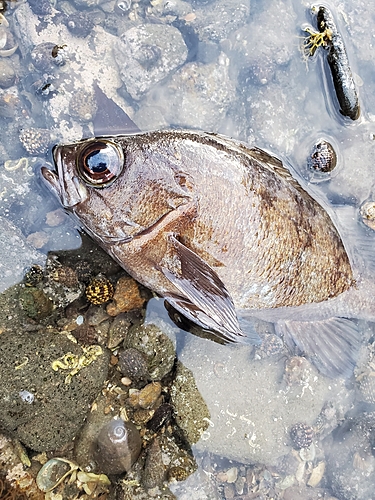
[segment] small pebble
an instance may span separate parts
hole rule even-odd
[[[61,209],[57,209],[46,214],[46,224],[51,227],[55,227],[60,225],[65,221],[66,217],[64,213]]]
[[[122,374],[136,382],[149,379],[150,377],[148,369],[146,357],[140,352],[134,348],[130,348],[124,350],[120,352],[119,357],[119,368]]]
[[[125,386],[130,386],[132,383],[131,379],[130,379],[127,377],[122,377],[121,379],[121,383]]]
[[[7,88],[13,85],[15,81],[16,75],[12,64],[7,60],[1,57],[0,62],[0,87],[3,88]]]
[[[145,409],[150,408],[155,404],[159,397],[161,393],[161,382],[154,382],[149,384],[139,391],[135,391],[131,393],[129,399],[129,403],[134,407],[140,407]]]
[[[71,116],[83,122],[88,122],[92,121],[96,114],[97,110],[97,105],[94,93],[86,89],[84,90],[78,90],[73,93],[69,103],[69,109]]]
[[[132,310],[142,308],[145,301],[146,300],[141,297],[138,286],[135,280],[130,277],[124,276],[119,279],[117,283],[115,291],[113,297],[113,302],[107,306],[107,313],[112,316],[116,316],[123,312],[128,312]]]
[[[365,224],[373,230],[375,230],[375,201],[366,201],[360,208],[360,214],[362,219],[364,223]]]
[[[49,235],[46,233],[42,231],[37,231],[39,232],[32,233],[26,238],[27,242],[33,246],[34,248],[39,249],[43,247],[49,240]]]
[[[89,35],[94,27],[94,23],[90,18],[85,12],[76,12],[69,15],[66,22],[66,25],[69,31],[76,36],[84,38]]]

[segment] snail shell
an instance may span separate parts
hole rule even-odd
[[[99,433],[97,440],[97,446],[95,456],[96,461],[99,467],[102,472],[109,475],[118,474],[129,471],[134,463],[137,459],[140,453],[142,444],[140,435],[137,429],[133,423],[129,421],[125,421],[119,418],[115,418],[103,426]]]
[[[332,145],[324,139],[320,139],[314,146],[312,150],[308,159],[308,167],[313,170],[319,172],[325,173],[326,172],[330,172],[336,167],[337,161],[337,156],[335,151]]]

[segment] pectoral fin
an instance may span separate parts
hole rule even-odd
[[[173,248],[173,253],[180,264],[178,271],[165,267],[160,268],[164,275],[179,291],[181,295],[169,296],[164,297],[174,308],[191,321],[203,328],[217,333],[220,338],[230,342],[253,341],[245,335],[240,327],[234,305],[231,297],[224,284],[213,269],[195,253],[178,241],[174,236],[170,236],[169,241]]]
[[[297,347],[299,354],[304,354],[317,368],[322,373],[332,378],[339,376],[350,377],[356,364],[361,343],[361,336],[356,324],[352,321],[344,318],[338,318],[334,317],[318,321],[285,321],[276,323],[276,330],[283,338],[287,346],[291,349]]]

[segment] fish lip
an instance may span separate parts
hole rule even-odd
[[[54,170],[44,165],[43,164],[40,171],[43,179],[48,188],[61,200],[61,188],[57,174]]]
[[[45,169],[42,174],[52,190],[58,197],[65,208],[69,209],[83,202],[87,199],[88,195],[86,187],[74,173],[70,169],[65,167],[63,161],[64,151],[66,154],[66,147],[63,145],[55,145],[52,151],[53,158],[55,165],[55,171]]]

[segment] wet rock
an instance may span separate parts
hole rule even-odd
[[[132,391],[129,398],[129,403],[135,408],[139,407],[145,409],[153,407],[158,400],[161,393],[162,388],[160,382],[154,382],[147,385],[142,389],[140,391],[136,390]]]
[[[69,110],[72,116],[76,118],[82,122],[89,122],[93,120],[97,111],[97,106],[95,96],[93,92],[88,89],[82,89],[73,93],[70,100],[69,105]]]
[[[0,87],[2,88],[6,88],[11,87],[14,83],[15,82],[16,74],[12,64],[7,60],[3,58],[1,59],[0,60]]]
[[[44,265],[46,258],[43,254],[39,252],[29,245],[19,229],[14,226],[11,222],[0,216],[0,248],[2,256],[0,264],[0,292],[2,292],[7,288],[22,280],[26,268],[34,264]]]
[[[193,28],[198,37],[202,41],[210,41],[219,42],[227,37],[234,31],[238,29],[247,22],[250,11],[250,1],[246,0],[239,2],[235,0],[220,0],[215,2],[214,10],[208,2],[204,7],[200,8],[194,9],[194,13],[196,17],[193,24]]]
[[[21,3],[15,10],[13,16],[15,33],[19,42],[22,54],[27,57],[36,46],[42,43],[50,43],[54,40],[63,40],[65,47],[57,51],[58,56],[62,50],[64,57],[69,58],[69,64],[56,66],[47,80],[38,87],[43,92],[38,94],[39,100],[43,100],[42,112],[47,128],[59,132],[62,141],[67,142],[81,139],[83,134],[83,123],[67,113],[73,92],[86,91],[92,87],[95,80],[106,96],[122,108],[130,109],[124,98],[118,94],[117,89],[122,85],[112,50],[113,43],[117,41],[116,37],[96,26],[90,31],[90,43],[87,43],[87,38],[81,38],[71,33],[63,22],[57,24],[54,16],[43,18],[43,24],[32,12],[28,3]],[[111,68],[111,71],[103,71],[103,68]],[[27,89],[35,94],[35,88]],[[48,91],[47,95],[43,94],[44,90]]]
[[[118,346],[126,337],[128,333],[131,323],[130,319],[127,315],[123,313],[115,317],[109,328],[108,335],[107,343],[107,347],[111,349]]]
[[[89,35],[94,27],[94,23],[89,15],[84,12],[76,12],[69,15],[66,22],[67,27],[71,33],[79,37],[84,38]]]
[[[50,42],[45,42],[39,44],[34,47],[30,55],[33,64],[35,68],[39,71],[43,73],[53,73],[57,68],[65,63],[66,56],[65,52],[65,48],[63,46],[59,47],[56,43]]]
[[[182,429],[187,440],[190,445],[197,443],[209,426],[210,412],[203,398],[198,389],[193,375],[191,371],[185,367],[182,363],[178,362],[175,378],[171,388],[171,402],[174,408],[175,419],[180,428]]]
[[[106,396],[100,393],[93,404],[92,409],[88,414],[84,425],[81,429],[75,441],[74,453],[75,459],[82,469],[98,472],[98,465],[95,458],[97,439],[97,437],[102,427],[106,424],[111,421],[115,414],[114,412],[107,412],[108,402]]]
[[[146,107],[154,101],[161,107],[164,121],[186,128],[198,128],[204,130],[217,130],[224,119],[227,111],[235,96],[235,88],[228,75],[228,59],[222,54],[219,58],[218,63],[206,64],[193,62],[186,64],[172,76],[170,80],[162,87],[154,89],[144,103]]]
[[[52,13],[52,5],[50,0],[28,0],[28,2],[34,14],[38,15],[39,16],[44,16],[48,15]]]
[[[373,486],[375,479],[375,458],[373,454],[372,440],[375,432],[375,413],[364,413],[348,419],[334,434],[334,439],[327,442],[326,451],[328,455],[327,460],[327,474],[330,486],[334,494],[339,498],[345,500],[366,500],[373,497]]]
[[[278,458],[290,451],[289,429],[298,422],[305,422],[308,426],[313,426],[327,399],[334,401],[335,409],[343,414],[350,404],[349,394],[342,380],[331,380],[322,376],[307,360],[298,380],[288,380],[287,384],[284,378],[285,360],[274,357],[252,361],[250,354],[251,349],[245,346],[222,346],[197,338],[191,338],[180,355],[181,362],[192,371],[196,385],[208,408],[210,415],[210,424],[202,439],[196,445],[198,449],[207,449],[219,455],[242,462],[261,463],[267,465],[274,465]]]
[[[130,29],[122,35],[119,42],[115,45],[114,50],[116,61],[119,67],[121,79],[124,83],[129,94],[135,99],[139,99],[156,84],[174,71],[185,62],[187,55],[187,49],[180,32],[176,28],[166,25],[151,24],[149,25],[142,25]]]
[[[296,49],[296,44],[290,34],[295,29],[296,17],[293,9],[283,10],[283,4],[282,0],[271,0],[268,4],[266,9],[259,9],[252,19],[251,28],[247,25],[235,31],[229,36],[230,44],[228,48],[237,52],[238,56],[235,59],[236,64],[239,64],[242,68],[247,67],[257,68],[259,66],[267,67],[268,66],[273,67],[285,64],[290,60]],[[264,25],[268,25],[268,30],[264,30]],[[282,17],[282,24],[280,21],[281,12],[283,12]],[[258,47],[256,51],[252,50],[254,46]],[[259,45],[259,40],[263,41]]]
[[[52,450],[65,444],[75,436],[90,408],[92,402],[100,390],[107,375],[109,355],[106,351],[90,358],[80,346],[70,341],[65,335],[44,332],[22,333],[24,334],[4,333],[1,340],[0,353],[1,360],[0,371],[1,384],[0,395],[2,402],[0,409],[0,420],[5,431],[36,451]],[[62,365],[69,364],[64,355],[71,354],[71,359],[83,360],[79,369],[64,369]],[[52,363],[59,359],[62,363],[53,368]]]
[[[170,372],[174,364],[175,356],[175,350],[173,342],[155,325],[142,325],[131,327],[124,342],[124,348],[135,348],[146,356],[150,376],[151,380],[160,380]]]
[[[35,500],[44,500],[45,496],[39,489],[36,483],[34,475],[30,472],[30,468],[25,466],[22,460],[25,460],[25,452],[19,442],[13,441],[0,433],[0,460],[2,476],[1,479],[1,494],[3,499],[9,499],[29,498]],[[4,480],[6,473],[6,482]]]
[[[143,306],[145,299],[141,297],[138,285],[134,279],[128,276],[124,276],[119,279],[116,285],[115,291],[113,297],[113,303],[107,306],[107,310],[108,314],[112,316],[116,316],[121,313],[130,311],[134,309],[139,309]]]
[[[143,484],[145,488],[149,489],[161,486],[164,479],[165,473],[165,468],[162,457],[162,453],[158,437],[157,439],[156,437],[147,448],[147,453],[145,463],[143,478]]]
[[[164,434],[159,437],[159,442],[162,453],[164,465],[166,466],[168,480],[172,482],[179,481],[183,481],[188,478],[191,474],[197,470],[197,464],[192,454],[178,446],[175,440],[172,436]]]
[[[119,357],[118,365],[121,372],[124,376],[129,377],[132,381],[137,382],[148,379],[149,375],[146,357],[140,352],[134,348],[130,348],[120,352]]]
[[[40,320],[45,318],[49,316],[53,309],[53,303],[46,295],[43,291],[37,288],[33,287],[26,287],[20,289],[19,296],[19,300],[21,308],[23,309],[28,317],[36,320]]]

